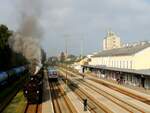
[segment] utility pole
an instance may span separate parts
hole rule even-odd
[[[84,41],[84,37],[81,37],[81,40],[80,45],[81,43],[80,47],[81,45],[80,49],[81,59],[83,56],[83,51]]]
[[[67,60],[68,54],[68,39],[69,35],[67,34],[64,35],[65,41],[65,52],[66,56],[65,54],[65,60]],[[67,89],[67,63],[65,61],[66,73],[66,78],[65,82],[66,84],[66,91]]]
[[[66,36],[65,38],[65,56],[66,60],[68,56],[68,40]]]

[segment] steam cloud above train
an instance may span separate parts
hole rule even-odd
[[[41,27],[39,23],[39,19],[42,12],[41,9],[41,0],[20,0],[22,1],[18,1],[19,16],[22,18],[20,18],[19,29],[13,35],[9,40],[9,45],[15,52],[20,53],[27,59],[32,66],[29,66],[33,68],[34,65],[34,69],[33,69],[30,69],[34,75],[39,71],[42,66],[42,53],[40,45],[40,40],[42,37],[42,31]],[[33,70],[35,71],[33,72],[32,70]]]

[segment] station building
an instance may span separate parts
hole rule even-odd
[[[134,44],[129,46],[117,48],[106,50],[99,52],[91,57],[91,60],[88,65],[83,65],[83,72],[89,70],[97,74],[97,76],[108,79],[116,80],[120,80],[123,84],[127,84],[136,86],[143,87],[147,89],[150,89],[150,43],[146,42],[140,42],[142,43]]]

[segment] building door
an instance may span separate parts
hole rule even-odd
[[[141,84],[144,89],[145,84],[144,86],[145,82],[145,78],[142,77],[141,80]]]
[[[85,69],[86,68],[82,67],[82,73],[84,73]]]

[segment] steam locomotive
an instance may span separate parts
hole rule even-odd
[[[30,103],[34,104],[39,103],[43,102],[42,101],[42,94],[43,80],[42,82],[43,76],[43,68],[42,68],[36,73],[35,74],[36,70],[37,69],[32,69],[35,70],[31,72],[30,75],[29,80],[24,86],[23,91],[24,95],[26,98],[29,104]],[[35,65],[34,68],[36,68]]]

